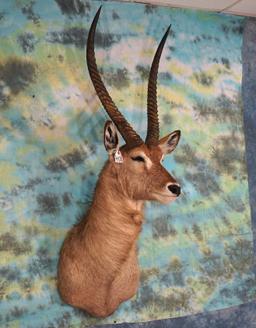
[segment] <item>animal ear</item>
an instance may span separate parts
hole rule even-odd
[[[115,126],[112,121],[108,121],[105,123],[104,132],[104,144],[107,151],[111,154],[117,149],[119,143],[117,130]]]
[[[164,137],[159,141],[159,146],[164,154],[168,154],[172,152],[176,147],[179,141],[181,134],[180,130],[177,130]]]

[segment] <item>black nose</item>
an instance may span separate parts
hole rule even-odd
[[[180,186],[175,184],[172,184],[168,186],[168,188],[171,192],[177,196],[179,196],[181,191],[181,190]]]

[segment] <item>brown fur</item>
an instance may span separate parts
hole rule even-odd
[[[167,142],[160,140],[159,146],[149,147],[145,145],[131,149],[120,148],[125,162],[121,164],[115,163],[113,155],[114,145],[113,149],[109,149],[109,158],[100,175],[96,187],[92,204],[87,214],[80,223],[71,229],[66,238],[61,250],[58,268],[58,289],[63,300],[70,305],[80,308],[97,317],[106,317],[115,311],[122,302],[132,297],[137,292],[139,281],[139,270],[137,260],[136,243],[143,224],[143,208],[145,200],[156,200],[165,203],[175,199],[173,195],[167,196],[168,191],[166,187],[167,183],[176,183],[175,179],[164,169],[160,162],[163,152],[160,145]],[[140,154],[149,158],[151,165],[135,161],[131,158]]]

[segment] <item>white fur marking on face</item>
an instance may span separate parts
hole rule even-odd
[[[146,166],[148,170],[152,167],[152,162],[149,157],[147,157],[143,152],[143,156],[145,159]]]
[[[144,158],[145,162],[145,164],[148,170],[152,167],[152,162],[148,156],[143,152],[139,152],[141,153],[135,153],[133,156],[133,157],[140,156]]]

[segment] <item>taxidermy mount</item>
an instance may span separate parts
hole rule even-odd
[[[143,209],[145,201],[156,201],[165,204],[175,200],[180,194],[180,186],[161,164],[164,155],[171,153],[176,147],[180,138],[180,131],[177,130],[159,140],[159,126],[157,106],[157,76],[160,57],[169,32],[169,26],[159,45],[154,57],[149,75],[147,103],[147,135],[144,142],[117,108],[105,87],[98,71],[95,57],[94,44],[95,32],[101,9],[101,7],[96,14],[89,31],[87,43],[87,64],[91,79],[97,94],[104,108],[112,121],[107,121],[104,130],[104,144],[109,157],[98,178],[91,206],[81,221],[69,231],[61,249],[58,267],[58,290],[64,302],[81,309],[96,317],[106,317],[113,313],[121,303],[129,299],[135,295],[139,284],[139,270],[137,256],[137,242],[143,223]],[[119,148],[119,139],[117,129],[126,143]]]

